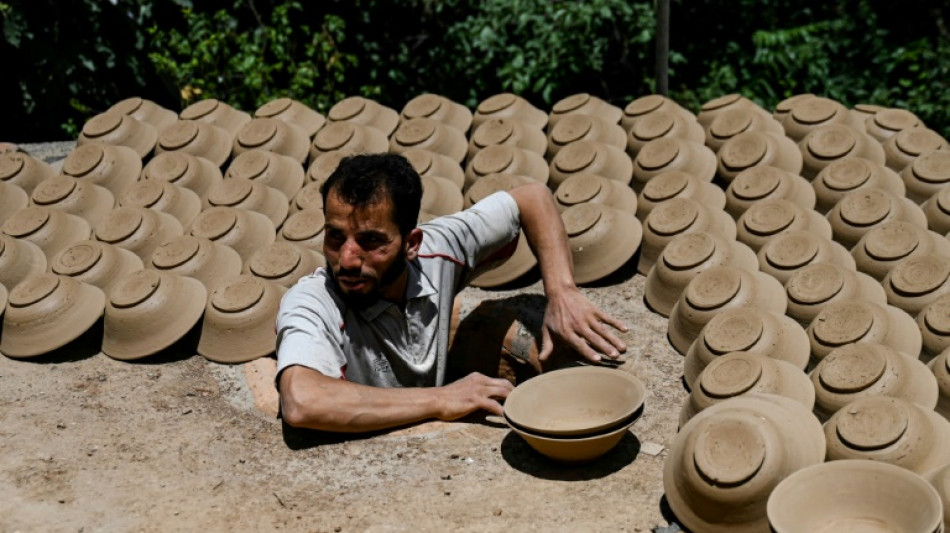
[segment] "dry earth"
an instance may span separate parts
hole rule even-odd
[[[661,509],[663,460],[676,431],[679,409],[686,395],[680,383],[682,360],[665,341],[666,320],[646,310],[642,302],[644,277],[626,272],[599,286],[582,289],[591,300],[632,327],[623,337],[630,348],[621,370],[638,376],[650,390],[643,415],[618,447],[600,460],[584,466],[561,466],[541,457],[501,423],[478,416],[456,423],[431,422],[370,437],[343,439],[331,435],[290,429],[256,409],[246,376],[258,368],[210,363],[184,346],[138,363],[118,362],[100,353],[71,349],[36,360],[15,360],[0,356],[0,532],[183,531],[558,531],[649,531],[668,522]],[[539,282],[507,291],[463,291],[463,314],[483,300],[542,293]],[[24,146],[31,153],[55,162],[67,154],[71,143]]]

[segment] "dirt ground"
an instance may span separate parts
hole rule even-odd
[[[593,464],[566,467],[548,461],[497,420],[478,415],[455,423],[432,422],[368,437],[348,439],[287,428],[255,407],[246,376],[257,369],[211,363],[185,347],[136,363],[118,362],[102,354],[68,350],[37,360],[0,360],[0,532],[183,531],[290,531],[313,532],[370,531],[649,531],[668,522],[661,509],[663,460],[676,431],[679,409],[687,395],[680,383],[682,360],[665,340],[666,320],[648,311],[642,302],[645,277],[627,272],[584,291],[593,302],[628,324],[626,363],[618,370],[639,376],[649,390],[643,415],[617,448]],[[495,292],[471,288],[462,293],[463,315],[483,300],[542,293],[539,282],[516,289]],[[63,157],[68,147],[25,147],[52,160]]]

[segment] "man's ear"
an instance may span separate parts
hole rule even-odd
[[[423,238],[423,231],[417,227],[417,228],[412,229],[405,239],[404,244],[406,248],[406,256],[409,261],[415,260],[418,254]]]

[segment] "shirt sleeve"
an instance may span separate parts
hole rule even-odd
[[[424,230],[423,247],[419,254],[447,255],[456,260],[463,263],[472,270],[476,270],[503,249],[510,247],[509,256],[520,232],[520,214],[518,206],[513,197],[506,192],[500,191],[490,195],[470,208],[459,213],[438,218],[420,226]]]
[[[276,326],[277,330],[277,357],[278,361],[277,384],[282,371],[290,366],[299,365],[315,370],[331,378],[338,379],[343,377],[343,372],[347,363],[342,344],[342,317],[326,289],[324,277],[317,275],[303,279],[286,292],[279,307]]]

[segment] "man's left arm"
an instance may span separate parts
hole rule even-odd
[[[545,292],[548,301],[545,315],[540,360],[545,360],[552,352],[554,338],[559,339],[567,343],[580,354],[591,361],[600,361],[603,354],[613,359],[626,350],[626,346],[615,334],[614,329],[625,332],[627,328],[624,324],[596,307],[580,292],[573,279],[573,264],[565,228],[550,191],[547,187],[538,182],[514,188],[509,192],[519,207],[521,225],[526,238],[539,262]]]

